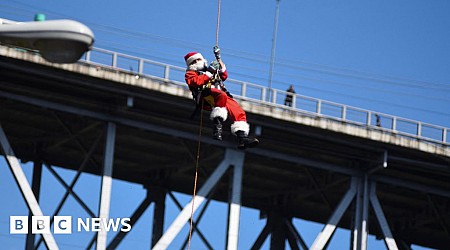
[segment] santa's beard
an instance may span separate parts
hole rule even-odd
[[[201,60],[199,61],[194,64],[189,65],[189,70],[200,71],[206,71],[207,67],[207,61],[205,60]]]

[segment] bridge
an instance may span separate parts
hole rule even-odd
[[[42,168],[46,168],[58,178],[55,168],[71,169],[77,173],[72,184],[62,181],[66,194],[55,211],[60,210],[68,195],[72,195],[91,217],[107,218],[110,212],[112,178],[143,185],[149,194],[130,216],[133,226],[150,205],[154,203],[151,249],[169,249],[174,239],[189,220],[193,201],[185,205],[174,221],[164,221],[166,197],[173,198],[173,191],[192,195],[197,146],[200,141],[199,186],[194,208],[199,221],[210,200],[228,203],[226,246],[211,246],[205,238],[201,237],[208,249],[238,249],[240,210],[242,206],[259,210],[266,223],[250,249],[259,249],[269,236],[271,249],[285,249],[288,244],[291,249],[326,249],[337,227],[351,230],[350,244],[353,249],[366,249],[368,233],[385,241],[387,249],[410,249],[411,244],[440,249],[447,248],[450,240],[450,155],[448,128],[295,94],[292,107],[281,105],[286,92],[232,79],[227,81],[227,86],[247,112],[252,131],[263,141],[257,148],[239,152],[229,130],[225,131],[224,142],[218,142],[209,137],[210,127],[203,126],[199,137],[199,118],[189,119],[193,106],[191,95],[184,83],[184,68],[174,66],[95,48],[76,64],[51,64],[31,52],[0,46],[0,139],[2,151],[32,215],[43,214],[38,201]],[[98,212],[91,209],[72,189],[81,173],[88,173],[100,176],[102,181]],[[120,245],[126,233],[108,233],[113,239],[107,244],[108,232],[102,231],[92,236],[85,248],[113,249]],[[294,217],[323,224],[323,228],[310,247],[302,238],[302,232],[292,224]],[[44,234],[42,238],[29,234],[26,242],[27,250],[44,243],[48,249],[58,249],[58,235]],[[34,162],[32,185],[25,178],[20,162]],[[383,127],[377,126],[375,117],[382,117]],[[271,100],[266,101],[270,90]]]

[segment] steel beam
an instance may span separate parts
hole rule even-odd
[[[207,197],[207,200],[205,204],[200,211],[195,221],[192,222],[192,224],[193,230],[197,232],[200,238],[206,246],[206,249],[210,250],[214,250],[214,247],[209,242],[206,238],[199,230],[198,225],[203,216],[211,201],[211,197]],[[188,233],[183,244],[181,249],[187,249],[186,246],[188,246],[189,242],[189,233]]]
[[[63,197],[59,203],[51,219],[51,225],[53,222],[53,217],[59,214],[59,213],[70,194],[74,195],[74,197],[78,197],[74,199],[78,200],[76,201],[81,200],[78,195],[73,191],[73,189],[78,180],[87,164],[88,160],[91,158],[94,151],[98,145],[101,136],[98,136],[96,140],[95,140],[77,171],[76,175],[75,175],[70,184],[71,185],[67,185],[56,173],[57,172],[52,171],[53,169],[50,170],[66,189],[66,191]],[[94,215],[92,211],[90,211],[90,209],[85,210],[92,216]],[[86,209],[87,205],[83,203],[79,204]]]
[[[238,248],[239,223],[240,217],[241,199],[241,195],[243,172],[243,168],[245,153],[241,152],[235,152],[235,155],[233,164],[233,174],[231,196],[231,203],[229,204],[228,217],[228,235],[226,243],[226,249],[231,250],[237,250]]]
[[[287,230],[284,223],[284,220],[283,216],[280,212],[276,211],[271,211],[273,212],[269,212],[267,220],[271,228],[270,249],[276,250],[279,249],[285,249],[286,245],[286,236]]]
[[[355,199],[355,204],[354,221],[352,239],[353,243],[352,248],[352,250],[358,250],[359,248],[361,238],[360,236],[362,228],[361,229],[362,223],[361,224],[362,219],[363,203],[362,191],[363,187],[360,180],[358,180],[357,187],[357,193]]]
[[[129,223],[131,228],[133,228],[134,224],[136,223],[146,210],[152,202],[152,201],[151,197],[147,194],[145,198],[134,212],[130,218],[130,222]],[[119,231],[110,243],[107,248],[108,250],[112,250],[117,248],[117,247],[123,239],[127,234],[127,233],[120,231]]]
[[[368,226],[369,220],[369,185],[368,176],[366,175],[361,181],[363,187],[362,192],[363,190],[363,198],[362,217],[361,224],[362,222],[361,228],[361,232],[360,236],[361,238],[360,243],[361,241],[360,249],[362,250],[366,250],[367,248],[368,232],[369,224]]]
[[[113,164],[114,152],[114,148],[116,132],[116,125],[110,121],[107,126],[107,133],[106,138],[103,169],[100,200],[99,217],[109,219],[110,204],[112,185]],[[97,241],[96,250],[102,250],[106,249],[107,237],[107,232],[102,225],[101,229],[97,235]]]
[[[292,250],[300,250],[300,247],[299,247],[296,239],[294,235],[289,231],[287,231],[287,238],[289,245]]]
[[[385,176],[372,175],[371,180],[378,182],[387,184],[408,189],[435,195],[450,198],[450,190],[448,190],[444,188],[435,187],[428,185],[421,184],[416,182],[406,180],[393,177]]]
[[[37,201],[39,202],[40,190],[41,183],[42,169],[42,163],[43,162],[38,159],[34,161],[33,168],[32,186],[32,190],[35,196]],[[31,232],[30,228],[26,238],[26,249],[29,250],[33,250],[34,248],[35,237],[36,235]],[[32,213],[33,212],[29,211],[29,224],[27,225],[31,225],[32,217]]]
[[[59,176],[55,170],[49,165],[46,162],[45,165],[46,166],[48,171],[55,177],[57,181],[59,181],[61,185],[65,188],[67,192],[69,192],[72,196],[83,208],[91,217],[95,217],[95,215],[94,213],[88,206],[75,192],[64,180],[63,178]]]
[[[150,192],[149,196],[150,195],[154,204],[153,218],[152,235],[151,247],[153,247],[161,237],[163,233],[164,223],[165,211],[165,207],[166,195],[167,191],[165,189],[156,187],[152,187],[148,192]]]
[[[323,229],[319,234],[311,247],[312,250],[320,250],[324,249],[329,240],[333,234],[336,228],[338,223],[346,210],[355,196],[357,187],[357,178],[353,176],[350,187],[344,196],[335,210],[327,223]]]
[[[389,250],[398,250],[398,247],[395,241],[391,232],[385,216],[383,212],[379,201],[376,195],[376,182],[372,181],[371,183],[370,196],[370,201],[371,203],[379,224],[384,236],[384,240],[386,245]]]
[[[353,240],[353,248],[351,249],[358,250],[366,250],[367,248],[368,229],[369,213],[369,190],[368,177],[367,175],[363,178],[358,180],[358,189],[356,198],[355,219],[353,234],[352,236]]]
[[[240,152],[233,150],[229,149],[225,151],[225,157],[215,170],[207,180],[197,194],[183,209],[154,247],[153,250],[160,250],[167,249],[174,239],[182,229],[187,222],[190,218],[191,212],[195,213],[199,206],[204,202],[205,198],[212,189],[218,182],[223,175],[229,167],[231,165],[235,162],[233,159],[240,156]]]
[[[19,161],[15,155],[11,147],[4,131],[0,123],[0,141],[5,157],[7,163],[24,198],[29,209],[34,216],[43,216],[42,211],[36,198],[20,165]],[[52,234],[48,233],[49,234],[42,234],[45,243],[48,249],[53,250],[58,248],[55,240]]]
[[[261,232],[258,236],[253,245],[251,248],[251,250],[257,250],[261,248],[266,239],[270,233],[270,227],[267,221],[265,226]]]
[[[86,162],[85,160],[78,170],[70,185],[67,184],[57,173],[50,165],[46,164],[45,165],[49,171],[60,183],[66,190],[66,191],[63,197],[59,203],[55,211],[50,219],[50,226],[52,226],[54,221],[54,216],[57,216],[62,208],[69,195],[70,194],[91,217],[94,217],[95,215],[85,202],[77,195],[73,189],[84,168],[84,163]],[[40,245],[42,242],[42,236],[38,241],[34,247],[34,249],[38,249]],[[92,152],[95,147],[93,146],[91,150],[92,150]],[[90,155],[84,159],[86,160]]]
[[[168,135],[196,141],[199,139],[197,134],[184,132],[166,127],[154,125],[147,123],[119,117],[113,115],[89,110],[52,102],[40,99],[24,96],[2,91],[0,89],[0,97],[2,97],[29,104],[61,111],[112,122],[146,130],[160,133]],[[281,159],[285,161],[300,163],[306,165],[319,169],[327,170],[349,175],[362,175],[360,171],[333,164],[325,163],[309,159],[305,157],[294,157],[287,154],[280,153],[256,148],[251,151],[252,154],[265,156],[270,155],[275,159]],[[231,146],[231,143],[225,142],[219,142],[210,138],[199,138],[203,142],[207,142],[213,145],[217,145],[222,147],[227,145]]]
[[[260,148],[256,148],[251,151],[252,155],[253,154],[259,155],[264,157],[270,155],[271,158],[278,159],[285,161],[297,163],[308,166],[318,169],[330,171],[353,176],[362,176],[362,171],[354,169],[334,164],[326,163],[308,158],[309,157],[294,156],[287,154],[275,152],[270,150],[265,150]]]
[[[206,238],[197,226],[198,223],[200,218],[201,218],[202,211],[201,211],[199,216],[196,221],[192,223],[193,227],[193,230],[199,235],[200,239],[204,242],[207,247],[211,249],[213,247],[209,247],[212,245],[206,240]],[[179,202],[174,195],[170,192],[168,192],[169,196],[170,196],[177,207],[181,212],[183,208]],[[210,203],[210,199],[211,198],[207,197],[207,201],[204,207],[207,207],[208,203],[209,201]],[[211,196],[213,192],[214,194],[214,189],[213,189],[208,196]],[[190,220],[189,221],[190,223]]]
[[[291,218],[290,220],[286,219],[285,221],[287,229],[288,229],[288,233],[292,234],[292,235],[298,245],[299,243],[303,250],[307,250],[308,248],[305,241],[304,240],[294,226]]]
[[[440,222],[439,224],[441,225],[442,229],[446,234],[450,236],[450,228],[447,222],[445,221],[449,218],[442,214],[446,212],[444,211],[441,212],[439,208],[433,200],[431,196],[429,195],[427,195],[427,199],[429,204],[430,204],[432,210],[436,217],[437,218],[438,218]]]

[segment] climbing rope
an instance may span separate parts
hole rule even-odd
[[[195,170],[194,185],[192,199],[192,203],[190,219],[190,225],[188,241],[188,250],[190,250],[192,236],[193,228],[193,223],[194,217],[193,219],[194,211],[194,205],[197,187],[198,177],[198,171],[200,154],[201,140],[203,121],[203,108],[204,100],[201,96],[202,99],[200,109],[200,119],[198,140],[197,151]],[[218,0],[218,12],[217,16],[216,33],[216,46],[218,46],[219,40],[220,15],[221,9],[221,0]]]
[[[194,205],[197,187],[198,177],[198,170],[200,154],[201,142],[202,131],[203,121],[203,109],[202,109],[204,102],[203,97],[201,103],[200,109],[201,107],[200,114],[200,120],[199,129],[198,140],[197,151],[195,169],[194,188],[193,187],[192,203],[190,219],[190,225],[188,243],[188,250],[190,249],[192,235],[193,227],[193,223]]]
[[[219,44],[219,33],[220,21],[221,5],[221,0],[218,0],[218,9],[216,29],[216,44],[214,45],[218,46]]]

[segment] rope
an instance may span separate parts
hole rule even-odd
[[[194,205],[197,187],[198,177],[198,169],[200,154],[201,141],[203,121],[203,109],[204,99],[202,98],[200,109],[200,119],[198,139],[197,152],[196,159],[195,172],[194,185],[192,199],[192,203],[190,219],[190,225],[188,243],[188,250],[190,250],[191,241],[193,228],[193,223]]]
[[[188,250],[190,250],[192,236],[193,228],[193,224],[194,206],[197,187],[198,177],[198,169],[200,154],[201,140],[203,121],[203,108],[204,100],[201,96],[202,99],[200,109],[201,109],[199,131],[198,139],[197,152],[195,169],[194,188],[193,187],[192,203],[190,219],[190,225],[188,241]],[[218,0],[218,12],[217,16],[216,33],[216,46],[218,46],[219,42],[219,34],[220,20],[221,4],[221,0]]]
[[[216,34],[216,46],[220,45],[219,44],[219,33],[220,21],[221,5],[221,0],[218,0],[218,12],[217,17]]]

